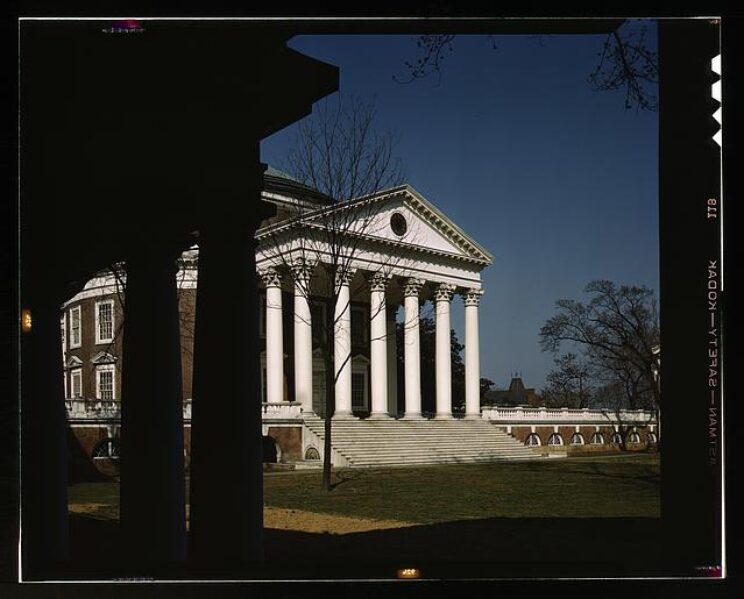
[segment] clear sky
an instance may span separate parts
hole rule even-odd
[[[481,304],[481,375],[506,388],[512,372],[520,371],[527,386],[540,389],[552,365],[552,356],[540,351],[538,330],[553,313],[555,299],[567,297],[581,299],[584,285],[594,279],[605,279],[659,289],[658,215],[658,114],[624,109],[624,92],[593,92],[586,79],[596,65],[604,36],[500,36],[492,40],[482,36],[458,36],[446,59],[438,86],[436,75],[406,85],[393,82],[393,75],[405,76],[404,61],[418,58],[414,36],[337,36],[296,36],[289,45],[299,51],[340,67],[340,88],[343,93],[376,97],[379,129],[397,131],[400,140],[397,148],[410,184],[495,255],[494,264],[482,272],[485,294]],[[280,168],[293,137],[291,126],[262,142],[262,160]],[[453,325],[461,341],[464,337],[462,304],[457,298],[453,302]],[[655,45],[655,26],[649,22],[650,42]]]

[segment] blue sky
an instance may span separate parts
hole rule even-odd
[[[393,75],[405,76],[404,61],[418,57],[414,36],[336,36],[298,36],[289,42],[294,49],[340,67],[340,90],[345,94],[376,96],[378,129],[398,132],[397,152],[405,165],[408,182],[496,256],[494,263],[482,273],[485,294],[481,304],[481,374],[505,388],[513,371],[520,371],[527,386],[541,388],[552,365],[552,356],[540,351],[538,331],[553,313],[556,298],[581,298],[584,285],[595,278],[609,279],[618,283],[645,285],[659,292],[658,227],[658,114],[624,109],[624,92],[594,92],[586,80],[596,64],[603,36],[498,36],[495,50],[485,36],[458,36],[447,56],[439,85],[435,76],[404,85],[393,81]],[[262,161],[280,167],[293,139],[293,127],[286,128],[262,142]],[[464,336],[461,301],[453,300],[453,325],[462,341]],[[655,27],[650,22],[651,43],[655,43]]]

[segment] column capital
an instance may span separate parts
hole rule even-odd
[[[455,285],[447,283],[441,283],[436,287],[435,294],[435,298],[437,302],[441,301],[445,301],[449,302],[452,300],[456,287]]]
[[[371,291],[385,291],[390,280],[390,275],[387,274],[381,271],[378,271],[371,274],[368,279],[369,284]]]
[[[292,262],[291,269],[292,275],[295,280],[309,281],[312,276],[316,264],[309,260],[302,258],[297,258]]]
[[[469,289],[460,293],[463,300],[465,306],[478,306],[480,302],[482,296],[484,292],[482,289]]]
[[[280,287],[281,285],[282,276],[275,266],[271,266],[260,270],[258,273],[266,287]]]
[[[336,286],[349,285],[356,272],[356,268],[348,267],[338,267],[335,273],[335,282]]]
[[[404,297],[418,296],[419,293],[425,282],[423,279],[417,278],[408,278],[403,280],[403,285]]]

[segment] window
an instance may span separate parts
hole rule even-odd
[[[324,338],[325,328],[325,304],[312,302],[310,306],[311,310],[311,317],[312,337],[313,341],[319,341]]]
[[[390,224],[393,231],[397,236],[401,237],[406,233],[407,229],[407,223],[405,217],[400,213],[396,212],[391,216],[390,220]]]
[[[113,364],[96,366],[96,398],[103,400],[115,400],[115,370]]]
[[[71,371],[70,375],[71,379],[71,392],[70,396],[73,398],[80,398],[83,396],[82,389],[82,369],[78,368]]]
[[[525,445],[528,446],[539,446],[541,445],[541,441],[539,436],[535,433],[531,433],[526,439],[525,441]]]
[[[647,443],[650,444],[656,444],[657,440],[656,435],[655,433],[648,433],[647,436]]]
[[[70,310],[70,348],[77,348],[81,346],[81,306],[76,306]]]
[[[629,442],[627,443],[640,443],[640,436],[637,432],[633,431],[634,432],[629,433],[627,441]]]
[[[367,310],[360,308],[352,308],[351,313],[351,336],[353,345],[365,345],[368,343],[367,328],[369,317]]]
[[[592,437],[590,443],[591,444],[604,444],[604,438],[602,434],[598,432],[595,432]]]
[[[574,433],[571,439],[571,444],[574,445],[584,445],[585,443],[584,438],[582,434],[577,432],[578,433]]]
[[[313,394],[313,408],[317,415],[325,415],[326,399],[325,370],[314,369],[313,372],[312,386]]]
[[[622,438],[619,432],[615,432],[614,434],[613,432],[611,439],[611,443],[618,444],[622,444]]]
[[[562,436],[558,433],[552,433],[548,440],[548,445],[552,446],[563,445],[563,441]]]
[[[114,336],[114,304],[113,300],[105,300],[96,303],[96,310],[95,314],[96,324],[96,344],[112,342]]]
[[[368,409],[366,398],[367,395],[366,372],[352,372],[352,410],[358,410],[363,411]]]
[[[120,449],[119,440],[116,438],[108,438],[99,444],[94,450],[92,455],[93,459],[119,459],[120,455]]]

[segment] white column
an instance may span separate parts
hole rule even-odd
[[[421,417],[421,374],[420,351],[419,308],[419,293],[424,281],[420,279],[408,279],[404,286],[404,308],[405,312],[404,321],[404,358],[405,380],[405,418],[415,419]]]
[[[305,260],[296,260],[292,267],[293,278],[295,282],[294,299],[294,351],[295,373],[295,401],[300,402],[303,415],[313,415],[312,378],[312,338],[311,315],[309,300],[310,283],[312,268]]]
[[[281,281],[281,276],[274,267],[270,267],[262,272],[261,276],[266,287],[266,378],[267,402],[279,402],[284,401],[283,340],[282,298]]]
[[[443,283],[437,287],[435,296],[436,330],[435,334],[436,346],[435,362],[436,376],[436,419],[447,419],[452,418],[451,354],[451,339],[450,304],[455,289],[454,285]]]
[[[389,418],[387,399],[388,384],[387,377],[387,345],[386,304],[385,293],[388,282],[388,277],[382,273],[377,272],[370,279],[371,296],[370,307],[370,314],[371,320],[370,324],[371,394],[371,418]]]
[[[351,328],[350,282],[355,272],[354,269],[346,268],[339,270],[336,274],[335,283],[338,290],[334,316],[334,367],[338,373],[335,388],[335,407],[334,418],[352,418],[352,409]]]
[[[479,318],[478,314],[479,304],[483,291],[476,289],[471,289],[462,294],[464,303],[465,321],[465,390],[466,418],[480,418],[480,375],[479,352]]]

